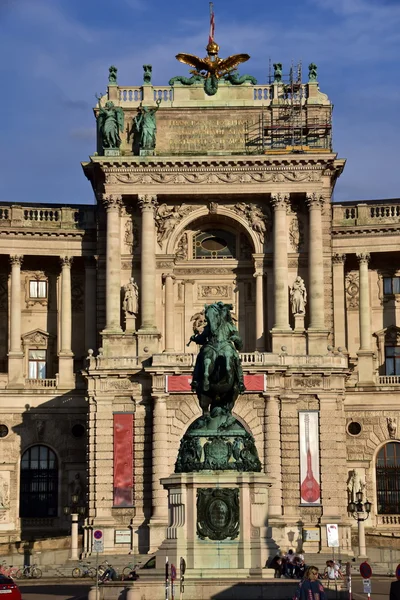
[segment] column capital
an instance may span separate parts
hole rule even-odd
[[[332,263],[335,264],[344,264],[344,263],[346,259],[346,254],[334,253],[332,256]]]
[[[290,198],[290,194],[286,192],[275,192],[271,193],[271,203],[275,211],[276,210],[287,210],[289,203]]]
[[[138,197],[138,203],[141,210],[144,211],[148,210],[153,212],[156,207],[157,207],[157,195],[149,194],[139,194]]]
[[[60,257],[60,261],[62,269],[63,268],[70,268],[72,267],[73,257],[69,256],[62,256],[64,257]]]
[[[122,195],[112,194],[103,194],[102,196],[103,204],[106,210],[114,210],[119,209],[122,203]]]
[[[23,256],[21,255],[10,255],[10,257],[9,257],[11,265],[17,265],[21,266],[23,261]]]
[[[356,256],[360,264],[368,264],[370,260],[370,253],[366,252],[361,252],[356,254]]]
[[[307,204],[309,209],[322,209],[324,205],[325,200],[323,195],[319,193],[315,192],[306,192],[306,202]]]
[[[175,281],[176,278],[174,274],[172,273],[163,273],[162,276],[162,281],[164,285],[168,277],[169,278],[173,280],[171,281]]]

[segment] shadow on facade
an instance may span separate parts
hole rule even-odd
[[[27,403],[20,423],[11,428],[19,437],[20,458],[15,468],[13,485],[19,490],[15,520],[20,519],[21,541],[15,545],[19,554],[24,554],[24,564],[30,564],[32,555],[37,551],[68,549],[70,543],[71,517],[64,514],[64,506],[71,507],[73,493],[79,497],[78,505],[87,506],[87,460],[86,456],[87,432],[87,403],[84,396],[71,391],[40,404],[33,408]],[[33,394],[43,392],[34,390]]]

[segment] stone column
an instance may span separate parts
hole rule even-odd
[[[97,282],[96,259],[85,259],[85,294],[84,299],[85,321],[85,350],[91,349],[96,350],[97,348],[97,296],[96,292]]]
[[[289,320],[289,298],[288,283],[287,220],[287,210],[290,196],[286,193],[273,193],[271,196],[271,201],[274,211],[274,262],[273,266],[274,270],[274,323],[272,331],[272,346],[273,352],[280,352],[282,344],[285,345],[288,343],[288,336],[290,331]]]
[[[309,248],[308,255],[309,283],[308,295],[309,307],[309,328],[323,330],[325,326],[324,311],[324,279],[323,256],[322,217],[323,196],[315,193],[307,193],[307,202],[309,209]]]
[[[60,318],[59,371],[59,379],[58,383],[59,387],[69,388],[74,387],[73,356],[71,347],[72,331],[72,307],[71,284],[71,275],[72,257],[61,257],[61,282],[60,305]]]
[[[371,313],[368,264],[370,260],[370,255],[367,251],[356,254],[359,261],[359,323],[360,345],[359,349],[357,353],[358,359],[358,366],[359,384],[373,384],[375,377],[375,369],[372,350],[371,327]]]
[[[79,515],[76,513],[71,513],[71,547],[70,560],[78,560],[78,525]]]
[[[163,488],[159,479],[169,476],[168,437],[167,400],[167,395],[158,394],[153,397],[153,433],[152,438],[153,442],[152,455],[152,504],[153,510],[150,522],[150,552],[154,552],[165,538],[168,521],[168,503],[167,492]]]
[[[255,325],[256,333],[256,348],[259,352],[263,352],[265,350],[264,339],[264,305],[263,282],[263,273],[257,270],[254,274],[256,281],[256,321]]]
[[[154,212],[157,205],[157,197],[153,195],[144,194],[146,195],[139,195],[139,203],[142,213],[141,248],[141,287],[140,291],[141,309],[141,331],[156,331],[156,316],[155,312],[156,298],[156,285],[155,278],[156,268],[155,245],[155,227]]]
[[[17,255],[10,256],[11,270],[11,276],[10,305],[9,309],[10,319],[10,340],[8,358],[8,388],[23,388],[24,384],[23,353],[21,347],[21,265],[24,257]]]
[[[120,318],[121,302],[121,280],[120,276],[121,264],[120,225],[120,208],[122,200],[122,196],[118,195],[103,194],[103,202],[106,209],[107,217],[106,256],[106,331],[110,331],[121,332]]]
[[[346,255],[337,253],[332,255],[333,275],[333,289],[334,311],[334,340],[335,346],[343,349],[347,347],[346,340],[346,329],[345,325],[346,321],[345,308],[345,291],[344,270],[344,266]]]
[[[281,462],[281,448],[280,413],[280,398],[276,395],[265,396],[264,420],[264,473],[275,480],[269,492],[269,498],[268,502],[269,506],[268,518],[280,518],[282,515],[282,485]]]
[[[163,281],[165,285],[165,307],[164,305],[165,313],[165,348],[164,352],[174,352],[175,350],[174,309],[174,283],[175,277],[170,273],[163,274]]]
[[[368,264],[370,259],[370,254],[366,252],[358,253],[357,256],[359,263],[359,318],[360,340],[360,350],[371,350],[371,313],[370,300]]]

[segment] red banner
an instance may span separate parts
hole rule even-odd
[[[182,393],[191,392],[191,386],[192,377],[188,375],[166,375],[166,391],[172,393]],[[265,391],[265,374],[251,374],[249,375],[244,375],[244,381],[246,389],[246,392],[261,392]]]
[[[114,423],[114,436],[113,493],[113,505],[116,507],[128,507],[133,506],[133,493],[134,479],[133,472],[134,450],[134,415],[131,413],[117,413],[113,415]]]

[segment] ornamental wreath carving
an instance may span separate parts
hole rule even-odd
[[[229,539],[233,540],[237,538],[239,534],[239,488],[228,489],[224,488],[199,488],[197,491],[197,534],[200,539],[220,540]]]

